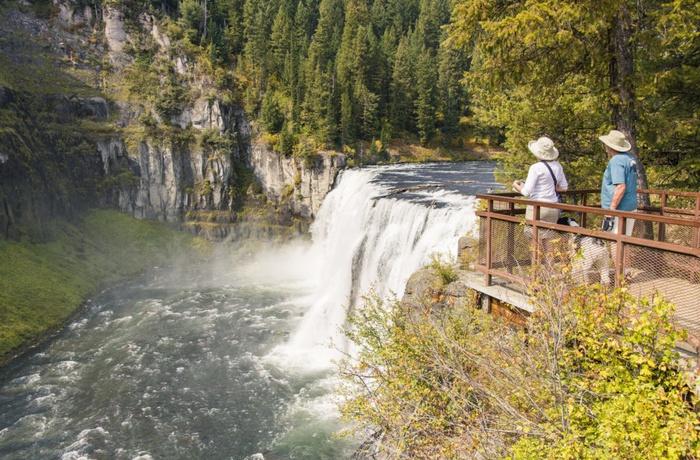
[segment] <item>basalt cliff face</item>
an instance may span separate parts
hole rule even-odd
[[[339,169],[345,167],[345,156],[319,152],[311,162],[282,156],[257,139],[256,131],[243,109],[241,88],[205,66],[199,56],[173,42],[162,30],[155,15],[135,14],[107,5],[100,9],[75,1],[63,1],[42,12],[29,3],[7,4],[0,7],[0,69],[0,171],[0,235],[5,238],[42,234],[42,222],[54,217],[74,217],[87,208],[97,206],[114,208],[138,218],[178,223],[217,240],[236,233],[235,227],[252,219],[259,226],[280,226],[303,230],[318,210]]]

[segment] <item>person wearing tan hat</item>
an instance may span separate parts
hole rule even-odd
[[[528,148],[539,161],[530,166],[525,183],[517,179],[512,185],[513,189],[532,200],[555,203],[559,201],[558,193],[568,190],[568,183],[561,164],[556,160],[560,152],[555,148],[552,140],[547,137],[540,137],[539,139],[529,141]],[[555,208],[541,207],[540,212],[540,220],[553,223],[557,222],[560,212]],[[526,220],[534,220],[534,206],[526,206]],[[530,226],[526,228],[526,233],[529,233]]]
[[[604,173],[601,188],[601,208],[606,209],[624,211],[637,211],[638,203],[636,190],[637,186],[638,167],[634,156],[629,153],[631,145],[627,140],[624,133],[617,130],[611,130],[609,134],[598,137],[603,143],[607,153],[611,156]],[[618,217],[606,216],[603,222],[603,229],[613,233],[617,233]],[[634,219],[626,219],[625,233],[630,237],[634,224]]]

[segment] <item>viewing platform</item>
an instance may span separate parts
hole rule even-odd
[[[479,219],[478,254],[470,285],[485,295],[488,302],[495,299],[527,312],[533,311],[526,292],[537,266],[544,262],[543,257],[551,256],[552,247],[582,249],[582,257],[573,261],[575,282],[607,284],[617,286],[624,282],[630,293],[637,298],[660,295],[677,306],[674,320],[678,327],[687,330],[691,351],[695,354],[700,343],[700,193],[651,190],[638,190],[640,205],[636,213],[600,209],[600,190],[572,190],[562,194],[566,203],[547,203],[546,207],[562,209],[563,216],[574,218],[580,227],[537,221],[525,221],[525,209],[528,204],[534,206],[534,216],[539,216],[539,210],[545,203],[529,200],[516,193],[477,194],[486,206],[475,213]],[[618,232],[613,234],[600,229],[604,214],[619,217]],[[625,236],[625,230],[632,223],[632,236]],[[646,197],[650,204],[642,206]]]

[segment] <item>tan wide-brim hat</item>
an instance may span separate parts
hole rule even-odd
[[[599,139],[606,145],[615,150],[619,152],[626,152],[631,149],[631,145],[626,139],[625,134],[617,130],[611,130],[608,135],[600,136]]]
[[[547,137],[542,137],[537,140],[533,140],[529,141],[528,146],[530,150],[538,159],[546,161],[550,161],[554,160],[559,157],[559,152],[554,146],[552,140]]]

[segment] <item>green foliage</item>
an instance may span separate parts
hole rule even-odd
[[[180,14],[179,23],[184,30],[187,38],[191,43],[199,43],[200,29],[203,19],[203,12],[201,4],[198,0],[184,0],[180,2],[179,9]]]
[[[188,100],[186,91],[183,85],[180,84],[172,78],[169,83],[160,89],[154,101],[154,106],[158,114],[168,120],[173,116],[180,114],[184,108]]]
[[[206,152],[218,152],[216,151],[229,152],[232,148],[233,141],[228,137],[222,136],[216,131],[211,129],[207,129],[202,132],[200,138],[200,145]]]
[[[446,286],[455,281],[458,277],[456,269],[456,264],[452,261],[445,261],[442,254],[434,254],[431,258],[431,262],[429,266],[439,278],[442,284],[442,287]]]
[[[260,117],[267,132],[274,134],[279,133],[285,121],[285,117],[281,107],[277,98],[270,90],[263,99]]]
[[[308,138],[304,138],[298,144],[294,146],[294,156],[301,159],[305,167],[310,168],[315,168],[318,156],[318,151],[317,147],[315,143],[312,139]]]
[[[472,62],[467,78],[477,126],[505,131],[505,180],[512,180],[532,158],[526,147],[528,141],[546,135],[553,139],[561,154],[572,188],[586,188],[599,181],[606,160],[597,137],[613,127],[628,131],[633,138],[633,153],[640,158],[640,183],[646,187],[646,168],[657,182],[652,188],[663,188],[667,185],[695,190],[698,183],[698,118],[700,107],[695,96],[700,85],[698,66],[700,11],[696,1],[553,1],[547,0],[510,2],[505,8],[499,0],[461,0],[456,3],[450,28],[450,41],[463,46],[471,52]],[[653,171],[663,168],[663,173]]]
[[[531,316],[521,318],[524,328],[514,327],[475,308],[476,302],[456,303],[450,308],[432,308],[429,303],[417,310],[395,301],[388,304],[372,295],[351,313],[345,333],[358,352],[340,362],[343,381],[341,411],[356,431],[374,432],[380,449],[393,457],[426,458],[598,459],[603,458],[644,459],[653,458],[676,459],[696,458],[700,452],[700,420],[695,410],[697,404],[696,383],[688,365],[672,347],[686,334],[675,329],[672,318],[675,307],[656,295],[653,299],[633,299],[623,287],[610,292],[599,286],[574,286],[570,279],[571,266],[554,264],[544,267],[532,301],[535,309]]]
[[[469,445],[469,421],[478,417],[477,413],[471,414],[465,401],[473,400],[473,390],[465,384],[462,372],[469,374],[479,371],[469,359],[479,353],[490,336],[498,336],[502,329],[486,313],[462,307],[451,311],[410,311],[397,301],[386,304],[373,294],[364,299],[364,306],[355,309],[349,316],[346,335],[357,348],[357,356],[341,362],[341,375],[345,382],[340,391],[344,398],[341,410],[347,420],[358,429],[378,430],[382,438],[381,448],[384,452],[416,459],[458,458],[458,453],[464,451],[464,444]]]
[[[246,163],[238,159],[234,159],[233,165],[234,169],[234,175],[231,182],[230,187],[232,198],[235,204],[240,207],[244,204],[249,192],[255,195],[256,194],[261,193],[261,186],[252,170],[248,167]]]
[[[53,17],[57,12],[56,7],[51,0],[33,0],[31,3],[31,7],[37,16],[44,19],[49,19]]]
[[[454,59],[441,70],[437,59],[443,38],[442,28],[449,20],[453,3],[442,0],[382,0],[371,2],[360,0],[282,0],[273,2],[269,0],[184,0],[176,4],[169,0],[150,0],[147,4],[158,17],[158,8],[171,14],[163,25],[173,43],[172,50],[160,50],[148,33],[127,46],[135,61],[123,71],[129,92],[155,106],[157,113],[166,120],[177,113],[188,100],[187,82],[166,68],[165,51],[184,52],[197,69],[209,74],[219,89],[233,92],[236,99],[244,101],[246,112],[258,117],[267,133],[278,134],[286,117],[293,122],[293,134],[311,137],[320,147],[351,146],[378,138],[382,129],[392,128],[394,135],[420,137],[424,143],[431,141],[438,128],[446,135],[435,140],[451,142],[459,130],[461,109],[466,103],[466,92],[455,90],[448,82],[457,82],[469,63],[467,59]],[[117,0],[126,8],[137,10],[131,0]]]
[[[437,111],[437,76],[435,59],[427,48],[423,48],[418,61],[417,89],[418,93],[416,100],[416,124],[420,138],[421,145],[426,145],[433,137],[435,130]]]
[[[55,331],[76,313],[86,297],[101,286],[107,286],[141,272],[149,267],[173,261],[176,256],[188,254],[191,258],[207,248],[207,243],[184,233],[176,233],[159,223],[135,220],[115,211],[91,211],[79,222],[53,221],[49,226],[50,240],[44,243],[6,241],[0,242],[0,256],[4,262],[0,268],[0,361],[7,358],[9,353]]]
[[[293,154],[294,146],[295,142],[293,134],[289,123],[285,121],[280,132],[279,141],[279,151],[283,156],[288,157]]]

